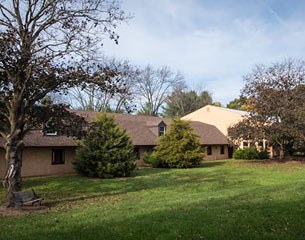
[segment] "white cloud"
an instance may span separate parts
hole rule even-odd
[[[106,40],[105,45],[105,54],[131,60],[133,64],[142,65],[151,64],[155,66],[168,65],[175,71],[180,71],[185,75],[187,83],[191,86],[201,83],[205,88],[213,93],[214,100],[226,103],[239,95],[242,84],[242,76],[251,71],[253,65],[259,63],[268,64],[288,57],[301,58],[305,49],[305,36],[304,19],[298,21],[291,17],[292,20],[282,18],[271,6],[264,4],[249,5],[247,9],[243,9],[239,6],[222,3],[218,5],[202,5],[200,1],[164,0],[149,1],[139,0],[129,0],[127,5],[128,9],[134,10],[135,18],[127,25],[121,26],[119,30],[121,37],[118,47]]]

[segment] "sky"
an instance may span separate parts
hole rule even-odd
[[[156,68],[167,64],[173,72],[180,72],[184,75],[186,84],[192,89],[199,90],[206,90],[212,93],[213,101],[219,101],[225,106],[228,102],[238,97],[244,84],[243,76],[251,72],[256,64],[270,65],[288,58],[299,59],[305,59],[305,0],[123,0],[122,8],[126,13],[131,13],[134,17],[126,23],[122,23],[117,30],[120,37],[118,46],[109,40],[104,41],[104,53],[109,56],[124,60],[129,60],[132,64],[143,67],[149,64]]]

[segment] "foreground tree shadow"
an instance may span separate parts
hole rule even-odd
[[[268,197],[270,193],[283,192],[288,191],[292,187],[288,184],[278,188],[272,187],[267,187],[254,191],[250,190],[243,193],[227,197],[222,197],[210,199],[202,199],[198,201],[189,202],[189,204],[184,203],[173,206],[165,206],[160,209],[151,209],[142,213],[131,214],[126,217],[125,215],[131,208],[128,206],[122,210],[121,217],[109,217],[99,221],[99,216],[104,214],[103,210],[98,211],[84,222],[70,216],[66,216],[59,219],[55,218],[51,225],[46,228],[37,221],[34,226],[25,226],[28,224],[16,225],[16,231],[11,233],[0,226],[2,237],[11,237],[11,239],[37,239],[37,235],[41,239],[84,239],[191,239],[226,239],[230,240],[243,239],[247,240],[250,239],[258,240],[265,239],[304,239],[305,235],[303,227],[305,223],[304,216],[305,198],[287,198],[284,200],[276,199],[272,200]],[[264,197],[254,196],[261,193],[266,195]],[[26,235],[24,229],[31,229]],[[304,188],[300,187],[296,191],[300,191]],[[245,196],[249,201],[244,201]],[[253,199],[248,197],[253,195]]]
[[[209,162],[203,164],[200,168],[186,169],[165,169],[147,168],[135,170],[131,177],[125,178],[107,179],[89,178],[77,175],[54,176],[44,177],[40,177],[25,179],[24,184],[24,188],[27,189],[34,188],[37,193],[44,197],[43,205],[53,207],[64,205],[70,205],[82,201],[97,198],[103,199],[122,194],[154,189],[159,190],[170,188],[174,189],[179,188],[188,187],[192,184],[200,184],[204,182],[218,182],[220,178],[224,181],[224,176],[229,174],[224,170],[217,172],[208,172],[204,170],[225,163],[219,162]],[[246,175],[252,174],[248,172],[243,173]],[[233,177],[239,179],[241,175]]]

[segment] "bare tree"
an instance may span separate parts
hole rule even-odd
[[[70,103],[73,108],[84,110],[103,111],[105,111],[108,107],[109,109],[109,102],[112,97],[113,93],[101,91],[100,92],[99,87],[94,84],[87,84],[85,88],[83,89],[82,87],[78,86],[70,90],[68,97],[70,98]]]
[[[234,126],[230,129],[229,134],[232,138],[257,139],[267,139],[275,148],[279,149],[281,159],[287,154],[291,154],[293,150],[303,145],[305,138],[305,86],[305,62],[290,59],[282,62],[273,64],[270,66],[259,65],[254,68],[253,72],[244,77],[246,84],[242,91],[243,96],[247,97],[247,104],[250,115],[241,123]]]
[[[70,90],[68,96],[70,99],[70,103],[74,108],[86,110],[102,111],[123,112],[128,112],[132,110],[133,90],[134,85],[136,77],[138,73],[137,69],[133,66],[127,61],[120,61],[113,58],[108,58],[104,57],[101,61],[90,63],[90,65],[96,65],[99,69],[103,69],[107,68],[112,70],[118,73],[112,77],[107,87],[101,86],[95,84],[89,83],[81,87],[77,86]]]
[[[119,36],[113,31],[118,24],[129,17],[120,9],[120,2],[116,0],[46,0],[42,1],[32,0],[0,0],[0,7],[0,133],[4,142],[2,146],[6,152],[7,167],[3,182],[6,205],[11,207],[13,203],[11,196],[12,191],[19,191],[21,187],[21,155],[23,144],[23,139],[26,133],[46,121],[52,121],[64,130],[73,129],[66,126],[76,120],[68,121],[74,116],[62,105],[57,106],[50,103],[44,104],[42,100],[48,93],[63,91],[75,85],[87,82],[92,82],[106,88],[105,82],[116,73],[110,69],[100,69],[96,75],[87,72],[77,62],[82,62],[84,53],[97,52],[105,35],[117,42]],[[60,120],[65,117],[65,121]]]
[[[154,116],[158,116],[160,112],[161,107],[165,102],[168,97],[172,92],[178,85],[184,84],[183,77],[179,72],[175,74],[166,65],[160,68],[155,70],[149,64],[145,69],[141,71],[137,79],[137,86],[136,84],[137,93],[140,103],[141,108],[139,112],[141,114],[149,115]]]

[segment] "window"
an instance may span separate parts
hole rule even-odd
[[[52,165],[64,164],[65,162],[65,150],[63,149],[53,149],[52,152]]]
[[[55,126],[49,125],[50,124],[45,124],[45,135],[50,136],[57,136],[57,130],[56,132]]]
[[[159,129],[159,136],[161,136],[165,134],[165,126],[160,126]]]
[[[208,146],[207,149],[207,155],[212,155],[212,146]]]
[[[149,154],[153,152],[153,147],[150,147],[146,148],[145,152]]]
[[[258,150],[263,150],[264,149],[264,145],[263,141],[261,141],[257,143],[257,146]]]
[[[53,130],[46,130],[46,135],[49,136],[57,136],[57,131]]]
[[[161,136],[165,134],[166,130],[166,126],[164,122],[161,122],[158,126],[158,136]]]
[[[220,154],[223,154],[221,155],[225,154],[225,147],[224,146],[220,146]]]
[[[243,148],[248,148],[249,146],[248,142],[246,141],[244,141],[243,144]]]

